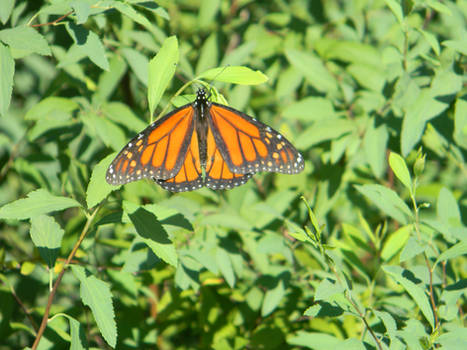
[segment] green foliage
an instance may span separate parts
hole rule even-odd
[[[1,0],[0,11],[0,350],[26,347],[45,349],[73,348],[250,349],[402,349],[461,348],[466,342],[466,310],[467,200],[467,92],[465,88],[467,6],[464,0],[306,1],[144,1],[51,1]],[[147,179],[118,187],[106,184],[105,171],[117,152],[153,119],[193,100],[196,89],[205,86],[213,99],[240,109],[281,131],[302,153],[307,165],[300,175],[257,174],[247,184],[226,192],[205,189],[172,195]]]

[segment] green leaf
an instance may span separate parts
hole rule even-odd
[[[237,47],[233,50],[229,52],[226,52],[219,66],[236,66],[248,63],[250,55],[253,53],[256,47],[256,42],[247,42]]]
[[[261,316],[264,317],[268,315],[274,311],[278,306],[281,301],[285,295],[285,290],[284,281],[281,279],[279,279],[277,285],[272,289],[266,292],[264,297],[261,312]]]
[[[394,232],[390,234],[388,239],[384,243],[383,248],[381,252],[381,258],[385,261],[390,261],[404,246],[408,240],[413,230],[412,224],[411,225],[403,226]]]
[[[71,99],[67,98],[52,96],[44,99],[29,109],[25,116],[25,120],[40,120],[49,117],[51,113],[58,112],[62,112],[62,114],[67,116],[68,119],[71,118],[72,113],[79,108],[79,105]]]
[[[427,31],[417,28],[422,34],[425,39],[430,45],[433,50],[438,57],[440,53],[440,46],[438,40],[435,35]]]
[[[70,7],[73,9],[77,19],[76,23],[78,24],[82,24],[86,22],[88,18],[91,13],[91,4],[93,4],[89,1],[83,0],[75,0],[70,3]]]
[[[462,38],[455,40],[446,40],[442,42],[442,45],[446,47],[450,48],[460,53],[465,56],[467,56],[467,39],[464,35]]]
[[[386,170],[386,152],[387,144],[389,137],[388,129],[385,124],[375,127],[374,126],[373,121],[366,131],[365,136],[363,142],[363,149],[365,153],[367,161],[371,168],[372,172],[376,178],[381,178]]]
[[[127,62],[138,79],[144,86],[148,87],[149,63],[147,57],[138,51],[132,48],[123,48],[121,51]]]
[[[234,288],[235,282],[235,276],[232,264],[232,262],[229,255],[225,250],[220,247],[217,247],[216,252],[216,261],[218,266],[221,273],[224,277],[226,281],[231,288]]]
[[[74,274],[80,281],[80,295],[84,305],[89,306],[99,329],[106,342],[112,347],[116,347],[117,335],[117,331],[114,310],[112,302],[112,295],[108,284],[92,275],[88,275],[87,271],[82,266],[72,265],[72,270]]]
[[[199,26],[201,29],[205,29],[212,25],[214,18],[219,10],[220,5],[221,1],[219,0],[205,0],[200,3],[198,15],[198,20]]]
[[[159,103],[161,98],[169,83],[174,76],[179,59],[179,55],[178,42],[176,36],[171,36],[165,40],[161,48],[157,54],[149,63],[148,95],[149,107],[150,114],[153,115],[156,107]]]
[[[462,97],[457,99],[455,103],[454,120],[454,131],[453,135],[454,139],[459,146],[467,150],[467,99],[465,95]]]
[[[259,71],[254,71],[247,67],[239,66],[228,66],[226,67],[221,67],[210,69],[200,74],[196,79],[203,79],[219,81],[236,84],[251,85],[256,85],[264,83],[268,80],[268,77]]]
[[[293,345],[314,349],[333,349],[343,341],[335,337],[326,333],[318,332],[299,331],[294,334],[287,337],[287,343]],[[318,344],[320,346],[315,346]]]
[[[15,4],[15,0],[4,0],[2,4],[2,6],[0,6],[0,21],[5,25],[9,18],[11,14]]]
[[[1,30],[0,33],[0,40],[10,47],[12,56],[15,58],[22,58],[33,53],[50,56],[51,55],[51,51],[45,38],[34,29],[27,26],[19,26],[14,28]]]
[[[116,187],[108,184],[105,179],[106,172],[108,167],[117,154],[118,153],[113,153],[108,156],[100,161],[98,164],[94,166],[90,180],[87,187],[86,196],[86,200],[88,208],[91,208],[100,203],[104,199],[106,198],[108,194],[115,190],[119,189],[121,186]]]
[[[286,107],[282,113],[284,118],[285,118],[303,121],[322,121],[331,119],[335,119],[337,116],[331,102],[327,99],[322,98],[318,97],[308,97],[304,99],[291,104]]]
[[[422,312],[422,313],[433,329],[434,329],[434,318],[431,307],[426,294],[424,286],[416,284],[406,276],[413,275],[412,271],[405,270],[398,266],[383,266],[383,270],[392,278],[397,282],[401,284],[418,306]]]
[[[0,84],[0,115],[4,116],[6,113],[9,107],[11,99],[13,86],[13,78],[15,70],[15,63],[9,49],[0,43],[0,77],[1,75]]]
[[[447,225],[452,227],[461,226],[461,217],[459,208],[456,200],[451,191],[443,187],[439,193],[437,204],[437,216],[440,221]]]
[[[410,192],[413,193],[413,188],[411,176],[408,169],[404,159],[399,155],[393,152],[391,152],[389,156],[389,164],[394,173],[397,177]]]
[[[307,52],[300,51],[293,49],[286,49],[285,54],[290,63],[298,69],[307,79],[310,84],[317,90],[324,93],[333,93],[337,91],[337,82],[336,80],[327,69],[321,60],[315,56]]]
[[[356,63],[350,65],[347,70],[354,78],[360,85],[371,90],[381,92],[386,82],[385,71],[381,66],[374,66],[363,63]]]
[[[86,124],[93,129],[97,135],[102,141],[105,145],[111,147],[115,151],[121,150],[123,146],[127,143],[127,139],[124,133],[121,128],[111,121],[101,116],[94,113],[90,113],[85,117],[88,117]]]
[[[390,9],[393,13],[400,24],[404,23],[403,22],[403,13],[402,8],[399,2],[395,0],[384,0],[386,4]]]
[[[138,118],[130,108],[126,105],[120,102],[110,102],[102,105],[101,110],[108,118],[124,126],[128,129],[137,133],[144,129],[148,126],[144,121]]]
[[[98,35],[92,31],[88,30],[84,26],[76,24],[72,22],[67,22],[66,27],[68,33],[72,38],[79,49],[95,64],[99,67],[104,70],[109,70],[109,63],[106,56],[106,52],[104,47]]]
[[[448,70],[438,70],[431,84],[430,88],[423,88],[414,103],[407,107],[405,113],[402,125],[401,144],[402,155],[407,156],[408,154],[419,141],[425,128],[426,122],[437,116],[448,108],[450,102],[454,99],[455,95],[462,87],[462,80],[460,76]]]
[[[414,257],[423,252],[424,252],[425,248],[425,247],[420,244],[418,240],[414,237],[409,237],[409,238],[402,251],[399,258],[399,262],[401,263],[413,258]]]
[[[213,32],[206,40],[201,48],[200,53],[196,67],[196,74],[199,74],[213,67],[216,67],[218,63],[218,53],[219,49],[218,44],[218,39],[217,32]]]
[[[340,118],[332,118],[334,119],[325,120],[317,122],[303,131],[297,139],[296,144],[297,148],[302,149],[306,149],[316,144],[326,141],[336,139],[340,137],[345,134],[352,132],[355,128],[354,124],[350,121],[346,119]]]
[[[413,217],[409,208],[403,200],[392,190],[380,185],[362,185],[364,186],[355,185],[356,189],[366,197],[370,200],[381,210],[385,213],[390,216],[403,225],[407,224],[407,218]]]
[[[0,218],[5,219],[25,219],[51,212],[58,211],[73,207],[80,207],[80,204],[75,200],[70,198],[52,195],[46,189],[39,189],[29,193],[28,198],[20,199],[5,205],[0,208]]]
[[[138,234],[142,239],[151,249],[155,254],[167,263],[173,266],[177,266],[177,253],[173,244],[170,240],[167,233],[155,215],[151,212],[143,208],[129,202],[125,201],[123,205],[124,210],[128,215]]]
[[[121,57],[117,55],[111,56],[109,67],[107,71],[105,71],[100,75],[99,80],[97,86],[97,90],[93,97],[93,101],[97,101],[99,103],[106,101],[108,101],[111,96],[114,92],[121,84],[121,80],[126,72],[127,70],[127,66],[125,62]]]
[[[33,243],[38,249],[41,256],[45,261],[49,268],[53,268],[61,247],[62,238],[64,234],[64,230],[60,226],[52,217],[44,215],[40,215],[31,218],[31,228],[30,233]]]
[[[451,259],[453,259],[459,256],[467,255],[467,241],[462,241],[449,248],[449,249],[440,254],[435,263],[433,267],[433,270],[439,262],[444,261]]]
[[[63,316],[69,320],[70,330],[70,334],[71,338],[70,340],[71,344],[70,346],[70,350],[83,350],[88,349],[88,345],[85,334],[84,329],[81,324],[77,320],[70,316],[66,314],[62,313],[58,313],[53,317],[59,316]]]
[[[329,301],[335,294],[339,294],[343,293],[345,289],[344,288],[341,284],[334,280],[326,279],[325,279],[321,281],[316,289],[315,298],[318,302],[318,300]]]

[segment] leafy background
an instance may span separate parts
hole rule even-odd
[[[0,219],[0,349],[29,347],[43,349],[80,348],[241,349],[406,349],[458,349],[467,346],[467,332],[465,327],[467,180],[466,18],[467,1],[369,1],[252,1],[248,0],[162,1],[38,1],[2,0],[0,6]],[[196,87],[209,82],[219,93],[215,97],[264,121],[286,135],[302,151],[307,165],[300,175],[258,174],[244,186],[225,192],[204,190],[172,195],[146,179],[117,188],[105,184],[104,173],[115,152],[162,111],[192,100]],[[216,66],[226,74],[203,74]]]

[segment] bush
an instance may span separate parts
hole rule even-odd
[[[462,218],[466,216],[467,95],[465,87],[467,10],[463,1],[249,1],[69,1],[3,1],[0,5],[0,19],[4,26],[0,31],[0,212],[1,246],[0,348],[58,348],[263,349],[402,349],[459,348],[466,344],[465,313],[467,230]],[[193,93],[202,85],[209,89],[212,100],[232,106],[278,129],[299,149],[305,160],[305,170],[297,175],[259,173],[243,186],[227,191],[202,190],[172,194],[147,179],[117,187],[105,183],[105,172],[116,153],[136,134],[161,115],[194,99]]]

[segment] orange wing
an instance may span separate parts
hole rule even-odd
[[[183,163],[179,171],[175,177],[164,180],[155,180],[159,185],[165,189],[174,192],[192,191],[203,187],[204,183],[202,176],[202,173],[200,160],[198,138],[197,132],[195,130],[192,134],[190,143]]]
[[[205,185],[212,189],[229,189],[244,184],[248,179],[252,177],[253,173],[242,174],[234,173],[230,170],[216,143],[212,130],[209,127],[207,137],[207,151],[206,172]]]
[[[107,170],[106,181],[110,184],[115,185],[119,185],[144,178],[167,179],[172,178],[178,174],[184,163],[185,156],[192,141],[192,136],[194,128],[194,109],[190,103],[175,110],[153,123],[130,141],[122,150],[113,161]]]
[[[209,123],[214,137],[217,148],[230,171],[236,174],[249,174],[261,171],[270,171],[290,174],[294,174],[302,171],[304,167],[303,157],[287,139],[275,130],[251,117],[241,112],[227,106],[211,103]]]

